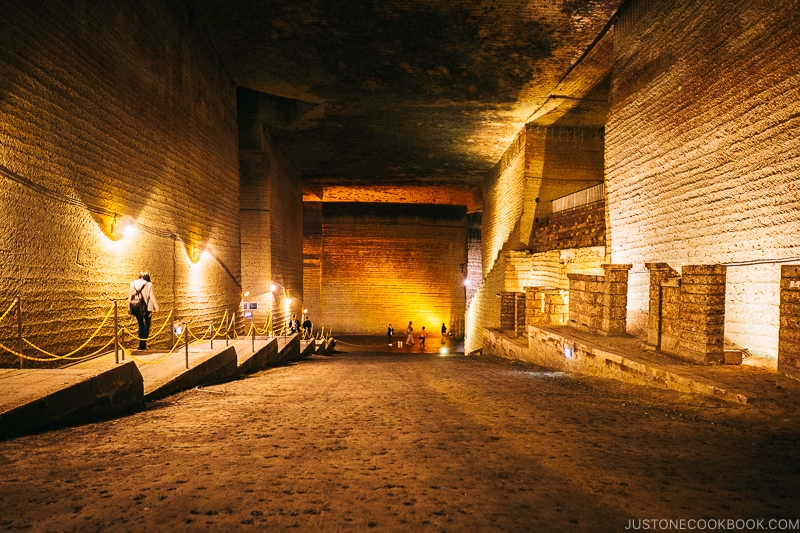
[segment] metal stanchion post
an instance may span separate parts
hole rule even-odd
[[[189,343],[188,330],[188,326],[184,325],[184,332],[185,351],[186,367],[188,370],[189,366]]]
[[[114,299],[114,335],[115,357],[115,364],[119,364],[119,339],[118,316],[118,301]]]
[[[233,333],[232,337],[235,338],[236,338],[237,335],[236,328],[235,313],[232,317],[232,327]]]
[[[21,304],[21,296],[17,296],[17,305],[18,327],[18,353],[20,354],[19,361],[20,369],[24,369],[24,358],[22,357],[23,351],[22,321]]]
[[[254,324],[254,320],[251,324],[252,336],[251,334],[252,340],[252,351],[255,352],[255,336],[256,334]]]
[[[171,345],[174,346],[176,341],[175,326],[175,321],[174,312],[171,316]]]
[[[210,346],[210,350],[214,351],[213,350],[213,337],[214,339],[213,325],[210,324],[209,327]]]

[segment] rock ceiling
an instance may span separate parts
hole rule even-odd
[[[474,188],[495,164],[526,122],[538,111],[559,82],[606,26],[621,0],[381,0],[191,0],[195,18],[204,27],[236,85],[292,103],[292,117],[273,121],[267,128],[311,188],[336,187],[339,192],[348,187]]]

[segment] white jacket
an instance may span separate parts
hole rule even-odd
[[[138,302],[138,298],[135,297],[137,293],[141,288],[141,295],[147,303],[147,308],[149,312],[156,312],[160,310],[153,290],[153,286],[151,282],[148,282],[142,279],[137,279],[131,282],[128,299],[129,303],[134,303]]]

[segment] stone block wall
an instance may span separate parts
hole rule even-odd
[[[569,318],[569,297],[567,291],[560,289],[537,287],[525,287],[526,301],[526,317],[527,325],[567,325]]]
[[[683,328],[677,354],[686,358],[704,362],[721,362],[724,358],[724,332],[725,310],[726,267],[721,265],[687,265],[682,268],[680,318]]]
[[[604,280],[603,276],[576,274],[568,274],[569,284],[569,325],[578,328],[586,328],[592,331],[602,330],[603,318]]]
[[[578,274],[567,274],[570,282],[569,297],[569,320],[568,325],[578,328],[607,335],[623,335],[626,331],[627,291],[628,271],[632,265],[602,265],[606,275],[601,276]]]
[[[291,313],[301,316],[304,302],[303,287],[303,234],[301,185],[294,169],[267,132],[277,104],[273,98],[258,92],[240,88],[237,92],[237,106],[240,152],[239,151],[241,177],[240,202],[243,289],[250,292],[247,301],[258,303],[258,309],[252,311],[255,324],[266,323],[272,313],[273,325],[278,328],[286,324]],[[269,287],[275,281],[278,285],[277,291],[271,292]]]
[[[525,178],[525,130],[523,129],[482,184],[483,209],[481,234],[482,238],[482,261],[484,278],[493,267],[501,251],[517,225],[523,209],[523,202]]]
[[[722,265],[685,265],[680,276],[665,263],[649,264],[651,276],[651,304],[648,333],[648,345],[695,362],[721,362],[724,358],[726,282],[726,267]]]
[[[798,131],[796,58],[800,55],[800,32],[796,31],[797,5],[791,2],[743,0],[731,3],[725,0],[660,2],[633,0],[622,5],[615,29],[615,57],[605,141],[611,252],[615,262],[641,264],[660,261],[675,265],[703,263],[745,263],[751,261],[782,260],[800,256],[800,244],[795,234],[800,220],[800,152],[787,144]],[[744,283],[759,285],[769,294],[769,302],[761,298],[761,289],[741,290],[742,298],[732,294],[726,311],[737,323],[733,338],[739,346],[774,352],[778,331],[777,268],[739,266],[733,274]],[[649,290],[645,281],[631,286],[631,308],[646,317]],[[752,301],[758,302],[758,311],[753,313]]]
[[[605,235],[606,231],[605,218],[605,206],[603,202],[589,205],[551,215],[548,219],[547,224],[535,230],[532,247],[534,252],[541,252],[551,250],[600,246],[605,246]]]
[[[526,293],[506,292],[499,293],[500,301],[500,329],[506,331],[511,332],[515,335],[523,335],[526,331]]]
[[[304,305],[313,324],[319,325],[322,317],[321,312],[322,250],[322,202],[303,202],[303,295]]]
[[[782,375],[800,381],[800,266],[792,265],[784,265],[781,267],[780,326],[778,361],[778,372]]]
[[[10,1],[0,4],[0,164],[0,308],[22,294],[26,338],[57,354],[75,349],[99,326],[110,305],[108,298],[127,297],[128,285],[141,269],[150,271],[162,312],[153,322],[159,325],[169,312],[203,325],[240,308],[239,177],[235,89],[204,33],[193,23],[187,4],[145,0],[138,2],[73,4],[46,0],[39,2]],[[137,235],[114,241],[108,236],[115,217],[130,216],[139,226]],[[207,246],[213,257],[193,262]],[[98,338],[101,345],[112,335],[108,326]],[[2,341],[11,334],[0,328]]]
[[[438,332],[443,321],[455,335],[461,334],[463,327],[465,292],[461,265],[467,262],[466,211],[465,207],[388,204],[349,204],[324,202],[322,208],[322,228],[320,314],[319,325],[333,328],[334,334],[384,334],[390,322],[399,332],[412,320],[417,331],[423,326],[432,333]]]
[[[656,349],[660,349],[663,341],[662,337],[665,331],[664,324],[664,305],[668,307],[678,303],[672,300],[665,301],[664,296],[664,290],[662,282],[666,281],[671,278],[679,278],[679,274],[666,263],[648,263],[646,266],[650,273],[649,308],[647,327],[647,344]],[[673,316],[677,317],[677,313],[667,313],[666,316]]]

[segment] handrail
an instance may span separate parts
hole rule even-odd
[[[551,214],[579,207],[604,200],[604,184],[601,183],[596,185],[555,199],[551,201]]]

